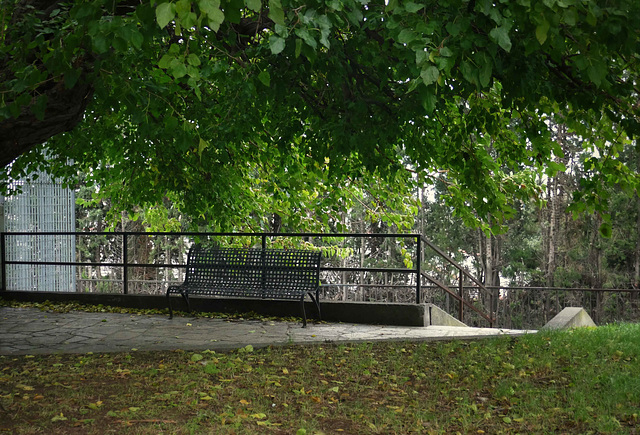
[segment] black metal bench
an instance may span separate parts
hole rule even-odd
[[[316,305],[320,319],[321,317],[319,298],[319,277],[321,253],[314,251],[289,249],[231,248],[205,248],[195,244],[188,253],[186,276],[183,284],[169,287],[166,293],[171,319],[173,315],[170,294],[179,294],[184,298],[190,313],[189,295],[270,299],[300,299],[304,328],[307,324],[304,300],[307,293]]]

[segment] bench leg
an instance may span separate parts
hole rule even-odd
[[[307,326],[307,322],[305,306],[304,301],[305,297],[304,293],[301,298],[301,305],[303,317],[303,326],[301,327],[305,328]]]
[[[322,321],[322,317],[321,310],[319,300],[319,293],[317,290],[315,296],[312,292],[308,292],[309,297],[316,306],[318,313],[318,319]],[[303,328],[306,327],[307,323],[306,311],[304,302],[305,296],[303,293],[301,300],[301,305],[303,316]]]
[[[173,312],[172,308],[170,294],[168,289],[166,295],[166,296],[169,309],[169,319],[172,319],[173,317]]]
[[[187,307],[188,312],[191,313],[190,303],[188,295],[188,293],[186,292],[180,294],[182,295],[184,300],[186,301]]]
[[[314,294],[311,292],[308,293],[311,299],[315,304],[317,309],[318,315],[318,319],[321,320],[322,320],[322,316],[321,309],[319,301],[319,291],[317,291],[315,292],[315,296],[314,298]]]
[[[168,289],[166,294],[169,310],[169,318],[172,319],[173,317],[173,311],[172,307],[170,294]],[[188,294],[187,292],[179,291],[181,296],[185,301],[187,305],[188,312],[191,313],[190,303],[188,298]]]

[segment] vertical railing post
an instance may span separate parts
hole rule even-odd
[[[494,312],[494,307],[495,295],[493,290],[491,290],[490,293],[490,303],[489,318],[490,316],[489,324],[492,329],[494,325],[494,321],[498,319],[496,319],[497,313],[497,306],[495,306],[495,310]],[[500,288],[498,288],[498,295],[500,291]]]
[[[266,287],[266,279],[267,275],[266,266],[266,237],[267,237],[265,233],[263,233],[261,243],[262,248],[261,251],[261,278],[262,296],[264,299]]]
[[[123,293],[128,295],[128,251],[127,234],[123,232],[122,234],[123,240]]]
[[[2,232],[0,235],[0,239],[1,271],[2,276],[1,279],[2,291],[7,291],[6,284],[7,280],[6,279],[6,254],[5,237],[6,233]]]
[[[459,318],[460,322],[463,322],[464,310],[464,291],[463,280],[464,276],[462,270],[460,270],[459,275],[459,294],[460,298],[459,305]]]
[[[416,304],[421,304],[421,272],[422,250],[422,236],[418,235],[416,238],[417,243],[416,264]]]

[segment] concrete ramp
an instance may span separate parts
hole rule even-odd
[[[596,325],[584,308],[580,307],[566,307],[546,324],[541,329],[564,329],[580,327],[595,327]]]
[[[466,327],[467,325],[450,315],[435,305],[430,303],[426,304],[425,305],[424,322],[424,326],[443,326]]]

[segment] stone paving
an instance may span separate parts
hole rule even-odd
[[[76,312],[62,313],[44,312],[34,308],[18,308],[0,307],[0,355],[51,354],[59,353],[114,352],[137,350],[211,350],[222,351],[248,346],[261,347],[271,345],[392,340],[417,340],[470,339],[503,335],[516,335],[535,332],[503,329],[440,326],[412,327],[333,323],[310,323],[307,328],[302,328],[300,323],[253,320],[235,320],[183,317],[168,318],[162,315],[147,315]]]

